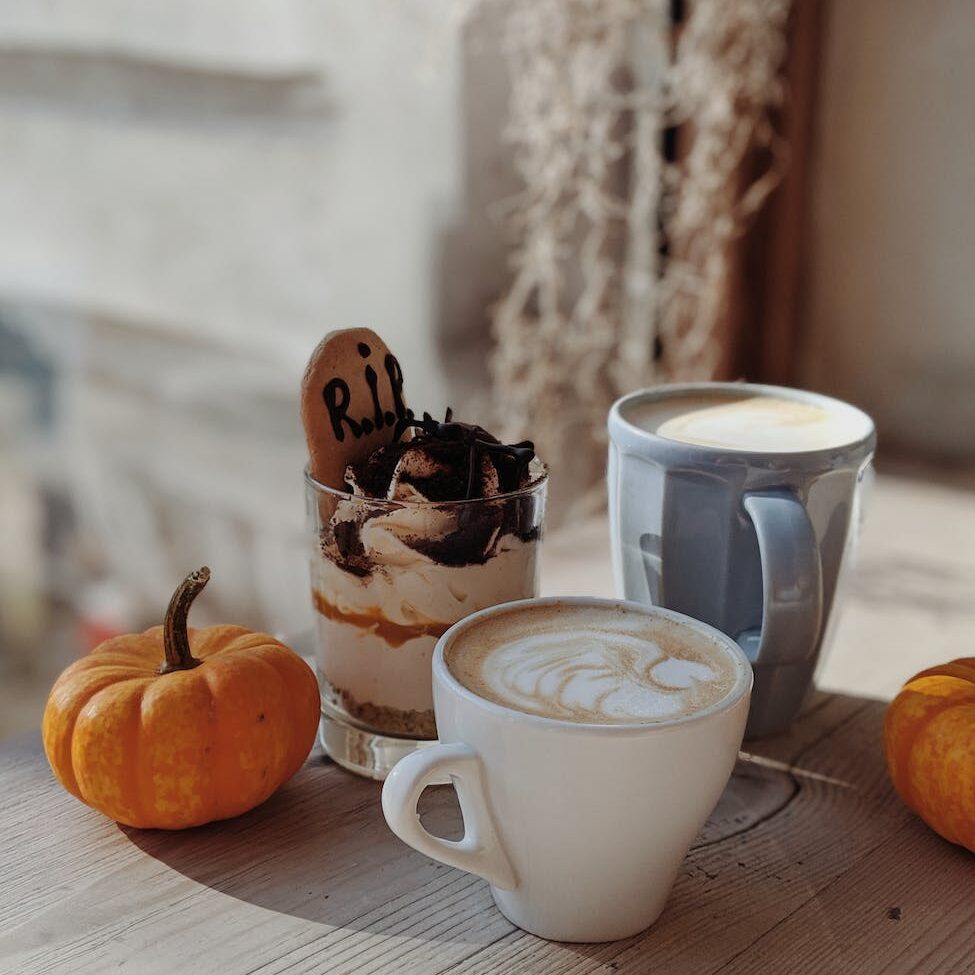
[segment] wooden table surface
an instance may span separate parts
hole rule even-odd
[[[724,797],[687,858],[664,914],[652,929],[633,939],[598,946],[547,943],[514,927],[495,910],[485,882],[431,861],[400,843],[386,828],[380,809],[378,784],[357,778],[314,754],[295,778],[260,809],[234,820],[179,833],[125,829],[84,806],[56,786],[36,735],[0,745],[0,973],[39,973],[206,973],[212,975],[292,973],[601,973],[975,972],[975,856],[938,838],[903,808],[888,784],[880,744],[884,704],[855,696],[820,695],[788,735],[748,744]],[[450,787],[427,790],[421,808],[428,828],[458,836],[459,814]]]
[[[975,506],[969,491],[879,476],[862,540],[860,559],[820,682],[841,693],[820,696],[787,736],[751,743],[718,807],[685,863],[667,908],[653,929],[629,941],[590,946],[546,943],[516,929],[496,911],[484,882],[428,860],[396,840],[384,825],[379,805],[379,788],[313,756],[300,773],[263,807],[234,821],[177,834],[124,829],[83,806],[56,786],[35,736],[0,743],[0,974],[129,972],[144,975],[271,975],[275,973],[461,973],[555,975],[602,973],[975,973],[975,855],[942,841],[903,808],[888,784],[880,744],[884,702],[913,671],[973,650],[975,569]],[[594,522],[544,546],[546,592],[612,594],[606,523]],[[450,788],[438,788],[424,795],[425,822],[446,835],[458,835],[459,817]]]

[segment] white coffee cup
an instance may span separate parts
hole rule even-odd
[[[619,600],[557,597],[507,603],[473,614],[452,627],[438,642],[433,659],[434,702],[440,743],[406,757],[395,766],[383,788],[383,810],[389,826],[400,839],[434,859],[485,878],[500,912],[519,927],[547,939],[578,942],[608,941],[632,936],[652,924],[662,911],[684,856],[714,807],[733,769],[747,719],[753,672],[737,643],[713,628],[678,613]],[[731,664],[730,688],[714,704],[678,717],[642,723],[582,723],[529,713],[488,700],[463,685],[448,669],[444,653],[481,621],[524,610],[545,614],[560,606],[589,608],[593,614],[620,611],[664,621],[691,640],[704,641]],[[458,794],[465,830],[463,839],[453,842],[430,834],[420,823],[415,807],[424,788],[448,775]]]

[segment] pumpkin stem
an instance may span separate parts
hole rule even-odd
[[[202,661],[192,656],[187,629],[187,620],[190,606],[209,581],[211,571],[205,566],[188,575],[175,591],[170,601],[164,620],[164,642],[165,660],[159,668],[159,674],[165,674],[175,671],[192,669],[200,665]]]

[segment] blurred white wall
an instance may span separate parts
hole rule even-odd
[[[376,0],[261,3],[245,16],[233,0],[169,3],[86,2],[83,17],[75,4],[11,0],[0,9],[0,145],[0,296],[43,303],[246,351],[279,362],[292,379],[324,329],[365,323],[384,329],[421,387],[442,396],[442,379],[430,324],[436,313],[429,259],[454,208],[459,175],[456,36],[444,27],[449,0]]]
[[[975,164],[975,5],[965,0],[941,0],[925,4],[907,0],[834,0],[829,4],[821,76],[811,235],[812,260],[806,283],[802,382],[853,400],[876,416],[881,443],[952,457],[975,457],[975,195],[971,187]]]
[[[232,0],[94,0],[84,5],[7,0],[0,16],[0,316],[43,348],[60,371],[60,430],[45,473],[66,485],[110,572],[130,593],[134,614],[156,617],[184,571],[208,561],[214,571],[210,613],[288,631],[306,624],[308,608],[301,474],[305,452],[298,414],[298,384],[307,356],[325,331],[366,324],[380,330],[402,360],[409,387],[425,409],[442,410],[447,400],[437,327],[442,289],[435,264],[454,219],[462,173],[458,40],[449,0],[271,0],[242,6]]]

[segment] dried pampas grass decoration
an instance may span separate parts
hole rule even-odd
[[[781,67],[790,0],[695,0],[676,36],[666,0],[469,0],[468,12],[479,4],[500,3],[504,11],[503,53],[511,82],[506,132],[523,190],[509,205],[512,281],[493,313],[495,348],[491,365],[495,409],[503,436],[523,433],[527,416],[540,453],[554,469],[553,494],[562,518],[601,502],[605,413],[616,396],[640,386],[672,379],[712,377],[720,355],[714,335],[728,294],[729,246],[776,185],[785,155],[769,121],[769,110],[782,101]],[[740,185],[741,162],[756,146],[770,149],[771,169],[749,185]],[[663,158],[663,133],[670,126],[684,126],[677,160]]]

